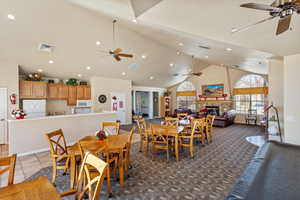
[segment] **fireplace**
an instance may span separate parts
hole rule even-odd
[[[215,115],[219,116],[220,114],[220,107],[218,106],[208,106],[204,107],[208,110],[208,114]]]

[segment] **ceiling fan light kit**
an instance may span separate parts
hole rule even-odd
[[[236,33],[239,32],[244,31],[254,26],[265,22],[273,19],[279,17],[279,20],[277,28],[276,35],[279,35],[285,32],[290,29],[291,19],[294,14],[300,14],[300,0],[277,0],[270,5],[269,5],[253,3],[248,3],[240,5],[241,7],[265,11],[268,11],[271,17],[270,17],[266,19],[262,20],[250,25],[232,29],[232,33]]]

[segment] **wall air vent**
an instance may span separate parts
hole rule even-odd
[[[41,51],[51,53],[54,51],[54,46],[48,44],[42,43],[40,44],[39,45],[38,50]]]
[[[202,45],[197,46],[202,49],[208,50],[212,49],[210,47]]]

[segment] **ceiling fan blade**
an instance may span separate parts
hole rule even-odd
[[[118,54],[118,56],[124,57],[133,58],[133,55],[131,54]]]
[[[268,5],[263,4],[251,3],[247,3],[245,4],[241,4],[240,7],[248,8],[253,9],[268,11],[277,11],[282,9],[275,7]]]
[[[115,49],[113,52],[116,54],[120,54],[118,53],[122,52],[122,49],[120,48]]]
[[[204,73],[200,72],[195,72],[197,73],[192,73],[192,75],[196,76],[200,76]]]
[[[273,16],[271,17],[270,17],[266,19],[259,21],[253,24],[238,28],[234,28],[230,31],[233,33],[235,33],[247,30],[252,27],[256,25],[260,24],[273,19],[277,17],[278,16]]]
[[[279,21],[277,29],[276,34],[277,35],[281,34],[288,30],[289,30],[289,29],[291,22],[292,15],[290,15],[283,18],[280,18]]]
[[[117,61],[121,61],[121,58],[117,55],[114,56],[114,57]]]

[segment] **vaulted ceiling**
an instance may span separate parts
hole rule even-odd
[[[2,0],[0,10],[1,16],[0,21],[1,28],[0,37],[1,42],[0,53],[0,59],[13,59],[22,65],[25,70],[32,71],[43,68],[46,75],[65,78],[82,74],[84,80],[92,76],[103,76],[133,80],[134,84],[148,86],[165,87],[183,80],[185,77],[174,77],[173,73],[188,72],[192,67],[192,54],[201,60],[197,62],[197,70],[205,67],[209,64],[217,64],[234,65],[246,70],[266,74],[268,70],[268,57],[294,54],[300,52],[300,23],[299,16],[295,16],[292,25],[293,30],[275,37],[276,20],[259,25],[241,33],[231,34],[231,29],[243,25],[268,17],[267,13],[238,7],[241,3],[249,2],[244,0],[229,1],[225,0],[191,0],[187,1],[177,0],[147,0],[148,4],[135,4],[129,0],[42,0]],[[117,45],[129,53],[135,54],[134,60],[126,59],[122,62],[116,62],[110,57],[104,57],[99,50],[109,49],[113,48],[111,25],[112,19],[118,19],[117,34]],[[54,52],[50,54],[37,51],[37,47],[41,41],[55,46]],[[263,0],[254,0],[253,2],[271,4],[273,1]],[[8,14],[13,14],[17,17],[14,21],[6,19]],[[139,11],[137,19],[133,7]],[[101,46],[95,45],[96,41],[101,41]],[[48,60],[53,60],[54,64],[49,64]],[[91,70],[86,70],[86,66],[91,66]],[[140,58],[143,54],[147,59]],[[146,0],[139,0],[140,3]]]

